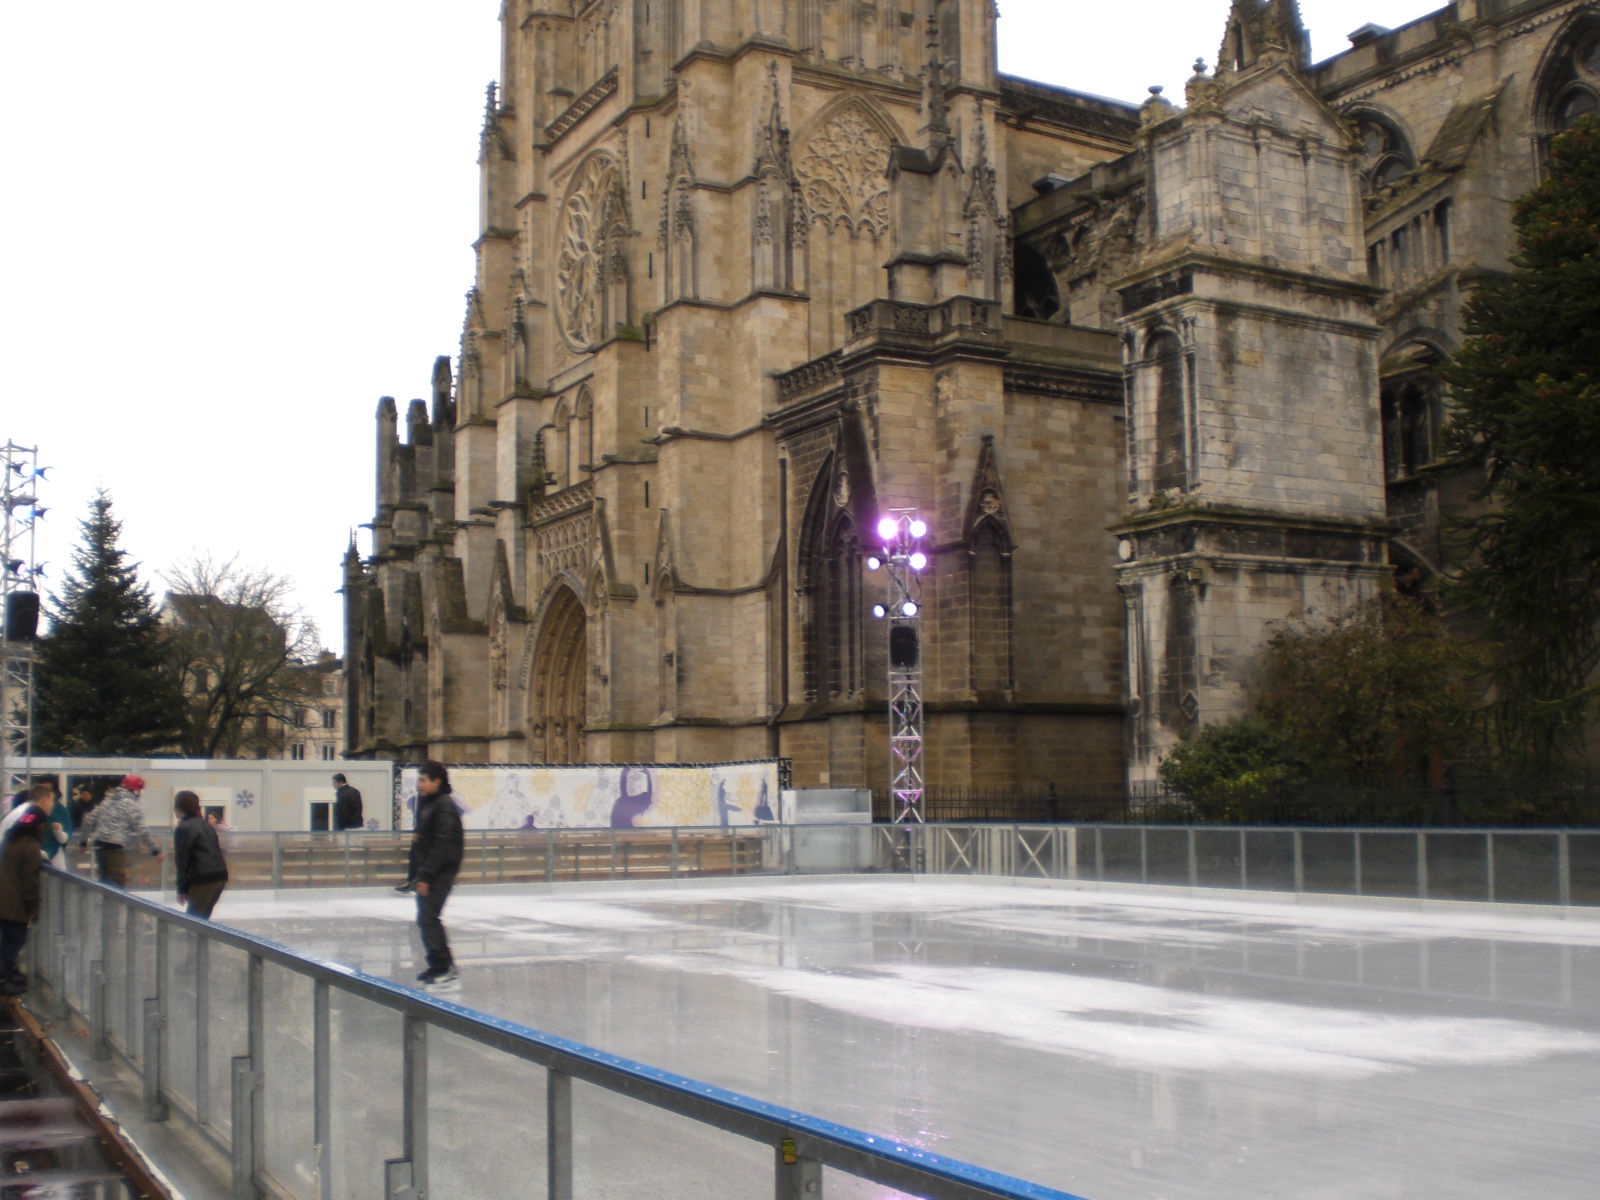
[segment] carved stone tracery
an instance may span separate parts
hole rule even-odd
[[[557,314],[560,330],[572,349],[585,352],[606,334],[608,308],[605,285],[626,278],[626,257],[623,239],[631,233],[621,173],[617,161],[606,153],[592,155],[575,171],[562,212],[556,271]]]
[[[852,103],[839,110],[810,140],[796,168],[811,219],[833,228],[842,228],[853,234],[868,231],[877,239],[887,234],[889,226],[889,189],[886,171],[891,141],[860,105]]]

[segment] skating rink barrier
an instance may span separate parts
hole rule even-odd
[[[839,1195],[863,1195],[857,1180],[932,1200],[1078,1200],[1066,1193],[1007,1177],[903,1143],[780,1107],[506,1021],[208,922],[78,876],[49,869],[44,880],[43,918],[29,947],[36,991],[56,1026],[82,1021],[94,1060],[112,1060],[142,1088],[144,1122],[183,1122],[225,1158],[232,1200],[421,1200],[428,1196],[569,1199],[583,1195],[773,1196],[780,1200],[816,1200],[839,1184]]]
[[[1600,830],[1287,828],[1152,825],[854,824],[846,825],[467,831],[462,883],[497,884],[825,873],[887,872],[994,876],[1236,889],[1289,893],[1557,905],[1600,905]],[[390,886],[404,878],[409,834],[375,831],[351,833],[224,833],[233,889]],[[133,889],[172,891],[170,857],[131,856]],[[75,857],[77,870],[87,870],[87,857]]]

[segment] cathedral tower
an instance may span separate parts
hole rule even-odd
[[[1126,609],[1132,779],[1152,779],[1161,756],[1188,730],[1241,714],[1259,650],[1279,622],[1341,613],[1375,591],[1386,571],[1386,525],[1379,431],[1376,290],[1366,281],[1362,214],[1351,131],[1307,85],[1304,35],[1294,0],[1235,0],[1214,79],[1197,69],[1182,113],[1157,94],[1144,106],[1141,136],[1148,181],[1146,248],[1117,289],[1126,373],[1129,513],[1118,526],[1118,578]]]

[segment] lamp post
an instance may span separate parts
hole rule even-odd
[[[921,598],[921,574],[929,562],[922,546],[928,530],[914,509],[891,509],[879,519],[876,528],[881,551],[866,558],[867,569],[886,571],[886,601],[873,606],[873,616],[887,621],[889,650],[888,664],[890,779],[895,823],[921,823],[924,791],[923,770],[923,716],[920,624]]]
[[[0,450],[0,619],[0,763],[4,764],[5,795],[27,786],[32,766],[33,685],[34,646],[39,614],[38,578],[42,573],[35,560],[35,528],[45,512],[36,495],[48,469],[37,466],[37,448],[22,447],[8,440]]]

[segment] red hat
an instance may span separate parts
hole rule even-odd
[[[129,774],[122,779],[121,784],[122,787],[131,791],[138,792],[144,790],[146,783],[142,776],[135,774]]]

